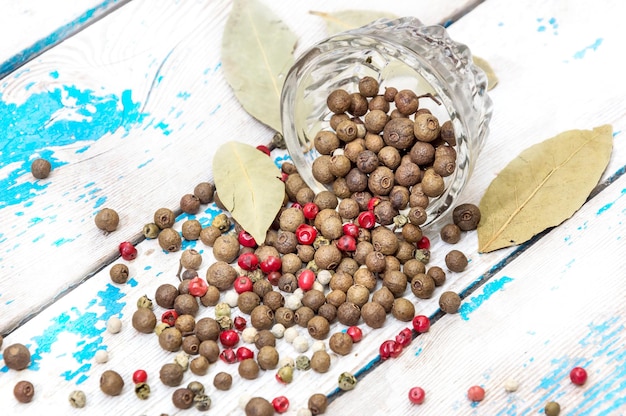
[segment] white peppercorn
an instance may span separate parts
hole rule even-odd
[[[302,306],[301,297],[297,295],[293,294],[291,294],[285,298],[285,304],[284,306],[289,309],[294,311],[301,307]]]
[[[117,317],[113,317],[109,318],[106,325],[108,332],[115,334],[119,333],[121,330],[122,325],[122,321]]]
[[[309,342],[308,340],[305,336],[299,335],[293,339],[292,343],[296,351],[300,353],[306,352],[309,348]]]
[[[298,409],[296,416],[312,416],[312,411],[307,408],[300,408],[302,409]]]
[[[332,277],[332,273],[328,270],[319,270],[317,276],[317,282],[325,286],[328,285]]]
[[[258,333],[257,329],[253,327],[246,327],[242,332],[241,337],[244,342],[250,344],[255,342],[255,339]]]
[[[324,285],[322,285],[318,280],[314,281],[312,288],[312,290],[317,290],[323,293],[324,291]]]
[[[85,407],[86,403],[86,396],[84,392],[80,390],[75,390],[70,393],[69,397],[69,401],[72,407],[77,408],[81,408]]]
[[[224,296],[224,303],[228,304],[231,308],[236,307],[238,304],[238,298],[239,296],[236,291],[232,290],[227,292],[226,292]]]
[[[180,351],[175,357],[174,362],[182,367],[185,372],[188,369],[189,365],[189,354],[183,351]]]
[[[239,397],[238,404],[241,409],[245,409],[246,406],[252,397],[251,393],[245,392],[245,391],[241,393]]]
[[[283,336],[286,329],[284,325],[280,323],[275,323],[277,324],[274,324],[270,331],[271,331],[274,336],[279,339],[284,337]]]
[[[281,357],[278,364],[278,368],[281,368],[286,366],[295,367],[295,362],[293,358],[291,357],[287,356],[285,357]]]
[[[94,357],[96,362],[101,364],[107,362],[109,357],[108,356],[108,352],[105,350],[98,350],[95,355],[95,357]]]
[[[505,381],[504,385],[505,391],[510,392],[514,392],[518,390],[519,386],[519,384],[517,380],[511,379],[509,379]]]
[[[295,327],[290,327],[285,330],[284,334],[284,338],[288,343],[292,343],[297,336],[298,338],[299,334],[298,329]]]
[[[315,340],[311,346],[311,350],[313,354],[314,353],[318,351],[321,351],[326,350],[326,346],[323,340],[317,340],[316,341]]]

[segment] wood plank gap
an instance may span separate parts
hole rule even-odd
[[[31,46],[27,47],[0,64],[0,80],[7,76],[46,51],[78,33],[98,21],[132,1],[130,0],[106,0],[98,5],[87,10],[74,20],[67,23],[45,37],[33,43]]]

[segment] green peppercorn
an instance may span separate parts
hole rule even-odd
[[[134,390],[137,397],[142,400],[145,400],[149,398],[151,392],[150,388],[148,384],[144,382],[142,382],[136,384]]]
[[[226,214],[222,213],[216,216],[213,220],[211,224],[211,226],[213,226],[219,229],[221,233],[225,233],[229,230],[231,226],[231,222],[229,218]]]
[[[278,379],[282,381],[283,383],[288,384],[293,380],[293,372],[294,368],[293,367],[289,365],[285,365],[278,370],[277,375]]]
[[[203,393],[201,394],[196,394],[194,397],[194,406],[197,410],[202,411],[206,411],[210,409],[212,403],[210,397]]]
[[[72,407],[77,408],[81,408],[85,407],[86,403],[86,396],[84,392],[80,390],[75,390],[70,393],[69,397],[69,401]]]
[[[152,309],[153,305],[153,303],[151,299],[146,296],[148,295],[144,295],[140,297],[137,302],[137,307],[140,308],[145,308]]]
[[[144,225],[142,232],[145,238],[149,239],[153,239],[157,238],[160,231],[160,228],[154,223],[149,223]]]
[[[338,381],[338,387],[342,390],[346,391],[354,389],[357,383],[357,380],[355,376],[350,373],[346,372],[344,372],[339,376]]]
[[[544,409],[544,413],[548,416],[558,416],[560,413],[560,406],[557,402],[551,401],[546,404]]]
[[[296,358],[296,369],[303,371],[309,370],[311,367],[311,363],[309,357],[305,355],[301,355]]]

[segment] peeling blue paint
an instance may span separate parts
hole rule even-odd
[[[512,278],[505,276],[488,282],[487,282],[482,289],[482,294],[464,300],[459,310],[460,317],[464,320],[469,320],[469,315],[477,309],[495,293],[503,289],[505,285],[513,280]]]
[[[602,44],[603,40],[602,38],[598,38],[590,45],[575,53],[574,52],[573,58],[576,59],[583,59],[588,51],[597,51],[598,47]]]

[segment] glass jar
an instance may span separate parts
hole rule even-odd
[[[441,123],[449,119],[453,126],[456,138],[457,165],[453,174],[445,178],[445,191],[439,196],[431,199],[426,209],[428,216],[423,226],[432,224],[457,203],[457,198],[466,184],[488,133],[488,126],[492,112],[492,103],[487,94],[487,80],[483,71],[473,64],[471,53],[465,45],[453,41],[442,26],[425,26],[416,18],[401,18],[396,20],[381,19],[363,27],[335,35],[315,45],[302,55],[288,73],[282,90],[281,105],[283,133],[289,154],[303,179],[316,192],[332,188],[316,181],[312,173],[312,163],[319,155],[312,142],[319,130],[330,130],[331,111],[327,108],[327,97],[333,90],[341,88],[350,93],[358,92],[358,82],[362,77],[371,76],[379,81],[381,95],[386,87],[395,87],[398,91],[409,88],[418,95],[431,93],[439,102],[439,106],[427,98],[420,98],[420,108],[426,105]]]

